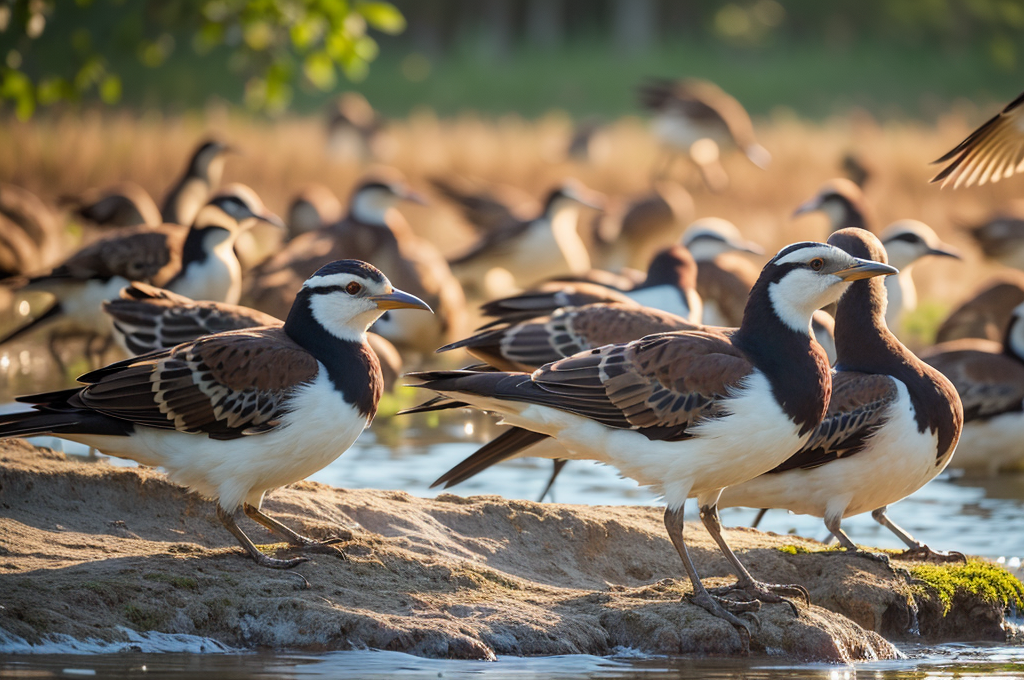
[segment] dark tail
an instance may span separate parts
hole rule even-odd
[[[58,302],[54,302],[45,312],[28,323],[12,331],[0,339],[0,345],[4,344],[22,337],[48,321],[58,317],[62,314],[62,308]]]
[[[396,415],[402,415],[447,410],[465,407],[468,405],[464,402],[454,401],[447,397],[443,396],[437,396],[419,405],[406,409],[400,410]]]
[[[476,452],[441,476],[430,486],[432,488],[444,483],[444,488],[449,488],[462,482],[472,477],[493,465],[509,458],[530,446],[546,438],[546,435],[519,428],[513,427],[482,447]]]

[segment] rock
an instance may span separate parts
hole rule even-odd
[[[74,461],[18,441],[0,441],[0,639],[16,637],[35,643],[60,634],[120,642],[131,630],[202,636],[230,646],[328,650],[369,647],[435,657],[489,659],[497,655],[609,654],[621,646],[652,653],[736,655],[744,652],[736,629],[683,599],[690,589],[656,508],[568,506],[446,494],[430,501],[394,491],[346,490],[305,482],[272,493],[265,509],[308,536],[348,536],[341,548],[307,554],[312,560],[286,573],[255,566],[216,519],[213,504],[166,481],[159,471]],[[815,555],[820,543],[734,528],[728,538],[755,575],[767,581],[806,584],[816,605],[799,605],[799,618],[784,604],[762,606],[750,651],[832,662],[895,657],[899,653],[879,633],[895,636],[909,628],[915,595],[923,598],[922,589],[887,567],[861,558]],[[724,560],[706,533],[694,523],[686,527],[693,557],[708,586],[732,582]],[[244,528],[257,543],[276,540],[253,524]],[[954,596],[951,617],[960,613]],[[293,554],[281,543],[279,555]]]

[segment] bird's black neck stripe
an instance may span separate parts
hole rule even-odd
[[[773,395],[784,411],[799,427],[801,436],[817,427],[823,418],[831,395],[831,379],[827,354],[812,338],[809,331],[796,331],[784,323],[775,312],[768,292],[770,283],[778,280],[793,267],[783,266],[775,277],[762,276],[752,290],[745,309],[741,326],[732,337],[732,341],[769,380]]]
[[[208,227],[192,227],[188,232],[182,250],[181,265],[179,270],[168,284],[169,286],[179,281],[184,277],[189,266],[193,264],[202,264],[210,258],[211,254],[206,248],[204,243],[207,236],[217,229],[225,229],[219,226],[210,226]]]
[[[340,339],[330,333],[314,318],[310,304],[311,293],[309,289],[302,289],[297,296],[283,328],[289,337],[308,351],[325,366],[332,384],[342,395],[345,401],[355,406],[369,421],[374,417],[383,388],[383,379],[379,361],[372,349],[364,342]]]
[[[920,360],[889,331],[884,320],[885,289],[882,278],[855,281],[838,303],[836,313],[835,336],[837,356],[836,370],[889,375],[905,384],[914,410],[914,415],[919,432],[931,431],[938,434],[937,458],[941,460],[951,451],[958,437],[962,415],[954,387],[939,372]]]

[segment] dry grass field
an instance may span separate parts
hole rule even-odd
[[[919,330],[913,344],[921,344],[941,313],[969,293],[996,266],[984,261],[956,226],[978,221],[1024,193],[1021,181],[1014,179],[992,186],[955,191],[927,183],[934,170],[928,163],[963,138],[980,121],[953,113],[933,126],[917,122],[878,123],[864,114],[812,124],[781,115],[756,122],[759,139],[775,156],[768,171],[759,170],[738,154],[724,159],[733,183],[723,194],[711,194],[681,162],[674,170],[694,195],[697,216],[715,215],[729,219],[770,253],[790,241],[825,238],[827,224],[822,214],[791,219],[792,209],[812,195],[823,181],[840,174],[840,160],[847,151],[857,154],[873,173],[865,189],[880,226],[907,216],[922,220],[966,253],[966,261],[925,261],[914,271],[923,303],[911,325]],[[0,129],[0,180],[24,186],[52,203],[61,195],[130,178],[158,197],[177,176],[196,142],[215,134],[243,151],[226,163],[225,181],[241,181],[254,187],[271,209],[283,214],[291,197],[309,182],[323,182],[344,199],[353,183],[373,165],[333,159],[326,153],[324,121],[310,118],[269,122],[237,117],[218,110],[181,118],[91,113],[7,124]],[[511,185],[538,197],[557,180],[571,175],[614,198],[626,199],[646,193],[658,148],[641,119],[621,118],[603,132],[602,153],[588,164],[567,160],[564,152],[572,127],[571,121],[555,114],[532,122],[513,116],[490,120],[469,116],[443,120],[423,111],[391,124],[376,161],[400,169],[415,187],[429,194],[428,177],[457,175],[487,183]],[[456,253],[472,239],[472,233],[445,201],[438,199],[428,206],[402,206],[413,227],[449,253]]]

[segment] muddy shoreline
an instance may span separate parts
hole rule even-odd
[[[433,657],[489,659],[497,655],[610,654],[623,647],[656,654],[741,655],[741,638],[731,626],[681,599],[690,590],[656,508],[579,506],[510,501],[496,496],[417,498],[402,492],[342,489],[306,482],[273,492],[264,507],[287,523],[312,537],[347,536],[340,550],[326,548],[289,574],[255,567],[215,518],[213,504],[172,484],[158,471],[82,462],[20,442],[0,441],[0,632],[35,644],[63,634],[79,639],[122,640],[131,631],[203,636],[233,647],[326,651],[369,647]],[[863,557],[823,554],[817,541],[730,528],[729,540],[754,575],[765,580],[806,585],[815,604],[801,607],[796,618],[786,604],[762,606],[750,653],[829,662],[892,658],[898,654],[889,641],[1006,640],[1002,604],[958,584],[942,598],[935,587]],[[695,563],[709,585],[725,585],[734,579],[703,528],[687,526]],[[245,525],[257,544],[275,541],[261,529]]]

